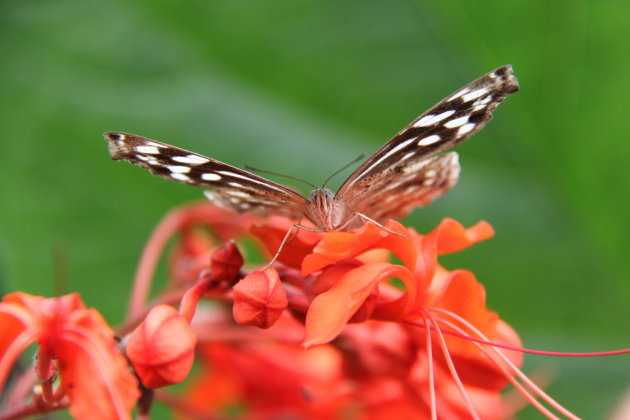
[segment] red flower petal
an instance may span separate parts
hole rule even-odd
[[[456,252],[464,249],[478,242],[491,238],[494,234],[494,230],[487,222],[483,221],[479,222],[475,225],[467,229],[458,222],[453,219],[445,218],[435,230],[429,234],[437,237],[437,247],[439,255]]]
[[[6,296],[0,306],[0,336],[2,340],[1,350],[5,350],[8,344],[15,346],[17,340],[23,345],[36,340],[40,346],[38,361],[56,361],[61,384],[70,401],[70,413],[76,419],[128,419],[139,394],[136,380],[129,370],[126,360],[117,348],[112,330],[97,312],[85,308],[78,295],[74,294],[48,299],[23,293],[13,293]],[[38,373],[42,379],[47,379],[49,370],[36,363]],[[5,366],[15,356],[2,353],[0,365]],[[10,344],[7,338],[16,340]],[[22,334],[14,335],[21,330]]]
[[[151,309],[145,320],[136,329],[127,343],[127,354],[143,384],[148,388],[156,388],[181,382],[188,375],[194,359],[194,350],[196,343],[196,337],[185,318],[181,316],[177,310],[167,305],[158,305]]]
[[[242,279],[233,287],[234,302],[233,311],[233,315],[236,322],[242,325],[255,326],[262,328],[268,328],[272,326],[280,316],[288,304],[288,299],[277,272],[273,267],[269,267],[263,270],[253,272]]]
[[[131,419],[130,413],[139,396],[137,380],[130,372],[127,360],[118,350],[111,330],[97,312],[90,310],[85,313],[80,322],[80,326],[68,327],[56,347],[61,383],[71,401],[70,412],[75,419]]]
[[[207,232],[187,226],[180,231],[181,236],[175,245],[169,259],[170,277],[172,282],[178,284],[188,284],[195,281],[200,271],[208,266],[208,257],[215,246],[213,241]]]
[[[410,274],[404,267],[381,262],[366,264],[348,271],[341,277],[326,291],[315,297],[310,306],[306,318],[306,335],[303,345],[307,347],[322,344],[330,341],[336,337],[359,308],[372,292],[379,281],[392,277],[400,277],[406,284],[410,282]]]
[[[433,305],[458,315],[473,325],[492,341],[516,347],[521,347],[519,336],[493,312],[486,308],[485,289],[476,279],[472,273],[461,269],[450,274],[450,278],[443,295]],[[496,367],[496,363],[488,359],[477,347],[474,343],[457,337],[445,336],[450,354],[460,376],[465,383],[485,389],[501,390],[506,383],[505,375]],[[505,355],[518,367],[522,361],[522,354],[514,351],[504,351]],[[441,360],[441,355],[437,354],[437,359]]]
[[[290,241],[285,243],[283,248],[277,260],[290,267],[299,269],[305,256],[311,253],[315,244],[319,241],[321,234],[300,229],[295,237]],[[276,253],[289,229],[292,229],[293,223],[287,219],[275,217],[269,220],[269,224],[262,226],[258,225],[254,225],[250,228],[250,232],[261,240],[264,244],[268,251],[272,256]]]
[[[348,325],[339,340],[344,340],[339,347],[348,351],[348,355],[345,368],[350,376],[357,379],[366,379],[377,376],[406,377],[417,358],[418,349],[416,344],[405,327],[400,324],[389,322],[381,322],[372,320],[359,324]]]
[[[302,264],[302,274],[307,275],[323,269],[327,266],[341,261],[355,258],[361,254],[377,249],[387,249],[399,258],[409,267],[414,267],[415,261],[416,248],[411,236],[413,231],[409,231],[395,221],[390,221],[386,224],[387,228],[404,236],[396,235],[371,223],[365,223],[361,228],[354,232],[334,232],[326,234],[323,238],[315,247],[312,254],[306,256]]]

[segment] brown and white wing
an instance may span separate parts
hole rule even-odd
[[[396,167],[393,178],[388,181],[380,180],[376,182],[378,187],[370,190],[369,197],[364,198],[352,211],[358,212],[380,223],[384,223],[389,219],[399,219],[405,217],[416,208],[429,205],[434,199],[446,193],[457,183],[460,170],[457,152],[449,152],[421,160],[416,161],[414,165],[403,165]]]
[[[347,212],[359,212],[379,222],[383,222],[390,218],[402,218],[416,207],[426,205],[434,198],[446,192],[457,180],[459,169],[456,154],[452,153],[427,159],[431,156],[456,146],[481,129],[492,117],[492,112],[507,96],[518,90],[518,80],[513,76],[511,66],[505,65],[479,78],[442,100],[403,129],[357,169],[344,183],[335,196],[337,201],[342,202]]]
[[[108,143],[110,155],[113,160],[125,160],[149,170],[152,173],[168,179],[207,189],[206,196],[216,204],[224,208],[238,212],[251,212],[261,215],[276,214],[295,219],[301,218],[308,201],[298,193],[286,187],[251,173],[213,159],[173,146],[132,134],[113,132],[109,132],[104,135]]]

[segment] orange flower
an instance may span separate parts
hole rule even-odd
[[[305,295],[312,297],[306,316],[306,335],[304,346],[310,346],[325,343],[335,338],[350,320],[357,321],[356,315],[362,311],[361,319],[374,318],[399,322],[416,321],[427,305],[431,305],[442,297],[450,281],[449,273],[438,265],[437,255],[460,250],[493,235],[492,228],[484,221],[467,230],[452,219],[445,219],[435,231],[428,235],[423,236],[391,220],[386,226],[387,230],[368,223],[354,232],[335,232],[324,234],[319,242],[313,247],[313,251],[302,259],[301,270],[303,276],[315,276],[314,281],[304,288]],[[378,252],[386,249],[402,261],[403,265],[389,263],[387,255]],[[396,277],[406,287],[403,292],[390,286],[387,280]],[[290,243],[281,254],[290,255],[294,243]],[[300,257],[303,253],[304,245],[300,243],[296,252]],[[273,236],[268,232],[260,238]],[[258,227],[257,232],[264,231]]]
[[[312,247],[312,252],[304,256],[304,245],[300,242],[295,255],[302,259],[301,272],[303,278],[301,282],[292,277],[282,279],[301,288],[308,305],[294,305],[299,300],[293,298],[289,305],[292,309],[305,311],[305,347],[326,344],[338,337],[345,348],[350,342],[353,356],[347,358],[356,365],[352,372],[361,372],[363,382],[400,390],[397,399],[405,414],[424,408],[408,393],[408,386],[413,382],[426,391],[428,382],[430,392],[417,391],[428,399],[430,410],[445,404],[453,410],[463,410],[463,418],[479,410],[472,395],[489,397],[502,390],[517,371],[522,359],[520,353],[481,348],[479,343],[470,341],[465,337],[517,347],[521,344],[515,332],[485,305],[485,292],[472,273],[464,270],[448,271],[439,264],[438,255],[459,251],[494,234],[492,228],[484,221],[468,229],[451,219],[446,219],[429,235],[422,235],[393,221],[388,222],[384,228],[367,223],[354,232],[326,232]],[[388,328],[365,321],[370,319],[394,322],[405,329]],[[419,377],[411,375],[419,360],[425,360],[425,373]],[[285,261],[291,261],[292,242],[283,251]],[[403,264],[390,263],[388,252],[398,258]],[[512,363],[512,370],[506,373],[504,363]],[[389,373],[385,382],[379,366]],[[464,405],[449,402],[457,397]],[[275,236],[268,233],[259,236],[264,239]],[[496,411],[504,413],[506,409],[497,406]],[[387,345],[397,343],[396,348],[400,353]],[[397,371],[399,377],[391,378],[391,373]],[[435,395],[448,388],[448,394]],[[364,322],[354,327],[348,323]],[[373,404],[362,397],[364,404]],[[443,337],[448,333],[459,335]]]
[[[441,255],[462,250],[493,235],[493,230],[485,221],[468,228],[449,218],[425,236],[392,220],[383,227],[368,223],[350,232],[313,232],[301,230],[283,242],[292,222],[280,217],[272,217],[263,225],[250,226],[251,220],[240,219],[200,206],[184,207],[167,218],[147,247],[139,278],[145,282],[157,263],[158,250],[166,244],[170,235],[184,232],[181,252],[171,263],[193,261],[198,282],[182,296],[179,313],[169,307],[156,306],[129,342],[128,353],[145,385],[154,387],[182,380],[190,368],[195,337],[199,340],[201,370],[181,399],[164,393],[155,394],[192,415],[222,417],[230,407],[240,407],[242,415],[234,418],[270,419],[285,416],[320,419],[337,418],[375,419],[398,418],[500,419],[511,416],[515,410],[504,403],[501,392],[509,382],[546,417],[553,415],[535,399],[539,398],[568,418],[576,418],[544,393],[519,370],[521,362],[520,341],[515,331],[486,307],[485,290],[470,271],[445,269],[438,260]],[[236,232],[250,230],[273,256],[282,242],[284,246],[272,265],[253,270],[243,265],[243,258],[233,241],[218,249],[191,236],[199,223],[213,230],[218,222]],[[201,297],[232,303],[232,316],[227,320],[226,305],[205,306],[192,325],[194,335],[188,327]],[[132,307],[140,314],[148,291],[146,281]],[[173,283],[168,299],[181,297],[183,282]],[[307,356],[328,355],[322,359]],[[243,325],[260,327],[242,329]]]
[[[39,349],[36,362],[37,378],[40,382],[41,394],[38,406],[42,412],[54,408],[68,396],[72,416],[79,419],[121,419],[130,418],[130,412],[138,397],[137,382],[128,369],[126,360],[117,348],[112,330],[95,310],[85,308],[78,295],[74,294],[48,299],[19,292],[7,295],[0,304],[0,385],[4,383],[10,368],[22,351],[32,343],[37,342]],[[51,389],[57,375],[60,380],[57,390]]]

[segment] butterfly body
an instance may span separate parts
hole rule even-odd
[[[304,215],[316,226],[321,230],[326,231],[331,231],[335,230],[344,223],[347,217],[343,203],[335,199],[335,194],[330,190],[326,188],[319,188],[311,191],[306,209]]]
[[[217,205],[238,212],[250,212],[262,215],[279,214],[298,221],[307,217],[319,231],[341,230],[350,226],[357,217],[380,224],[391,218],[402,218],[415,208],[429,204],[432,200],[448,191],[457,181],[460,170],[457,154],[453,152],[438,154],[457,145],[482,128],[492,117],[492,112],[507,96],[518,90],[518,84],[510,66],[503,66],[479,78],[455,92],[418,117],[385,144],[359,167],[343,184],[336,194],[324,187],[313,190],[307,198],[292,189],[249,172],[202,155],[139,136],[125,133],[104,133],[113,160],[127,160],[160,176],[206,189],[205,195]]]

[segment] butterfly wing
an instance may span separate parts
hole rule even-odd
[[[456,184],[460,171],[457,152],[449,152],[417,161],[415,165],[402,165],[396,168],[395,181],[376,182],[378,186],[369,192],[369,198],[362,201],[351,210],[367,216],[371,219],[380,223],[384,223],[389,219],[397,219],[405,217],[415,208],[428,205],[436,198],[446,193]]]
[[[126,160],[165,178],[207,189],[206,196],[216,204],[224,208],[238,212],[252,212],[260,215],[277,214],[286,216],[293,219],[301,219],[308,201],[298,193],[286,187],[251,173],[213,159],[179,148],[132,134],[111,132],[104,135],[108,143],[110,154],[113,160]]]
[[[336,200],[342,203],[347,213],[358,212],[379,222],[383,222],[390,218],[404,217],[416,207],[428,204],[431,200],[444,193],[457,182],[459,167],[456,154],[451,153],[427,159],[428,157],[457,145],[481,129],[492,117],[492,112],[507,96],[518,90],[518,81],[512,74],[512,66],[503,66],[477,79],[441,101],[402,130],[357,169],[345,182],[336,195]]]

